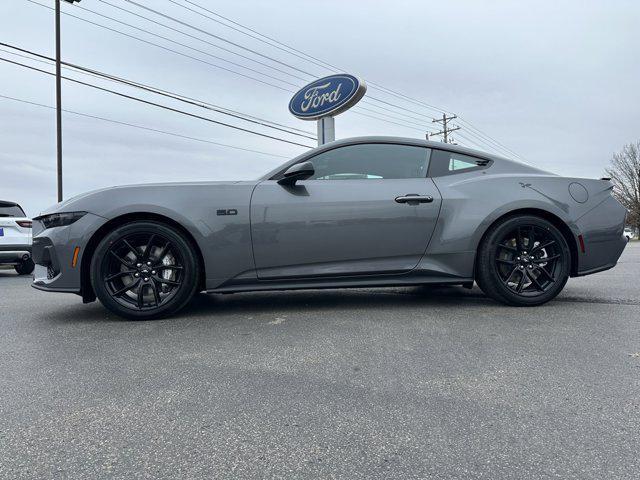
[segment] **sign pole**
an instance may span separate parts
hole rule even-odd
[[[317,136],[318,146],[321,146],[327,143],[331,142],[335,140],[335,120],[333,116],[324,117],[317,120]]]

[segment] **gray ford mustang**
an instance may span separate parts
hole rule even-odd
[[[442,284],[472,286],[474,280],[489,297],[508,305],[529,306],[551,301],[562,289],[570,276],[587,275],[614,267],[627,242],[623,234],[626,211],[613,197],[610,181],[560,177],[507,159],[452,145],[404,138],[366,137],[335,141],[301,155],[255,181],[177,183],[123,186],[83,194],[51,208],[33,221],[34,287],[40,290],[80,294],[86,303],[97,299],[118,315],[133,319],[151,319],[172,314],[186,305],[197,291],[228,292],[287,289]]]

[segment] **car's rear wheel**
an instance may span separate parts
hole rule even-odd
[[[30,258],[26,260],[24,260],[19,264],[14,267],[15,271],[20,275],[27,275],[31,274],[34,270],[35,266],[33,260]]]
[[[162,223],[150,221],[139,221],[126,224],[115,229],[105,236],[96,249],[91,262],[91,282],[97,297],[108,309],[125,318],[140,320],[164,317],[176,312],[188,303],[197,289],[199,276],[199,265],[194,248],[181,232]]]
[[[569,276],[571,256],[569,248],[563,235],[553,224],[542,218],[528,215],[507,218],[490,228],[479,247],[476,272],[476,280],[481,289],[490,297],[505,304],[516,306],[531,306],[543,304],[556,297],[564,287]]]

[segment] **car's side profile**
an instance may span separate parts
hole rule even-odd
[[[6,201],[0,201],[0,265],[8,265],[13,266],[16,272],[21,275],[27,275],[32,273],[34,269],[34,265],[31,258],[32,242],[32,221],[28,218],[20,205],[14,202]]]
[[[488,296],[508,305],[539,305],[557,296],[570,276],[588,275],[614,266],[627,243],[623,233],[626,211],[612,196],[610,181],[560,177],[508,159],[453,145],[394,137],[361,137],[334,142],[305,153],[255,181],[139,185],[106,189],[77,197],[56,206],[34,219],[35,289],[81,294],[85,301],[99,300],[121,316],[137,319],[164,317],[182,308],[196,291],[225,292],[286,289],[433,284],[473,285],[474,280]]]

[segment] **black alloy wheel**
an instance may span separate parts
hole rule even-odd
[[[497,300],[510,305],[522,306],[542,304],[554,298],[564,287],[568,278],[570,269],[570,252],[565,239],[559,230],[551,223],[544,219],[534,216],[510,217],[491,228],[487,233],[479,251],[476,276],[479,285],[486,294]]]
[[[96,250],[92,262],[91,271],[92,283],[97,296],[106,307],[123,317],[134,319],[145,319],[158,318],[173,313],[184,306],[191,298],[195,292],[199,274],[198,263],[192,245],[180,232],[166,225],[153,222],[133,222],[117,228],[105,237]]]
[[[549,231],[532,225],[522,225],[506,234],[498,246],[498,251],[496,257],[496,267],[503,284],[517,293],[526,296],[535,296],[551,289],[556,282],[557,273],[562,270],[562,256],[558,244],[549,233]]]

